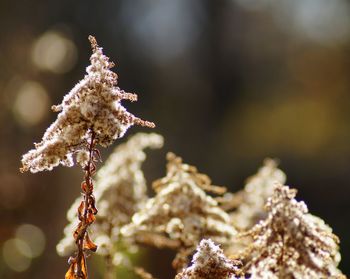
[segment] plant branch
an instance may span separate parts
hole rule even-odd
[[[73,235],[77,246],[77,256],[69,259],[70,267],[66,275],[66,279],[88,279],[88,273],[86,263],[86,258],[85,251],[91,251],[96,252],[97,246],[90,240],[87,229],[95,220],[95,215],[97,214],[97,210],[95,206],[95,199],[93,195],[93,184],[92,177],[94,174],[96,169],[95,162],[99,153],[95,148],[95,139],[96,135],[94,131],[90,129],[91,133],[90,143],[89,141],[88,146],[89,157],[87,165],[84,168],[85,173],[84,180],[81,185],[84,196],[83,200],[78,208],[78,213],[79,223]]]

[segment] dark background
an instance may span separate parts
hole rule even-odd
[[[341,240],[342,261],[340,267],[344,273],[350,273],[350,227],[349,223],[350,149],[350,62],[350,2],[343,0],[230,0],[182,0],[52,1],[0,1],[0,219],[0,278],[62,278],[68,266],[66,260],[57,256],[55,246],[63,234],[66,210],[79,194],[79,186],[82,174],[79,168],[57,168],[50,172],[34,174],[19,174],[20,157],[40,140],[46,128],[57,116],[49,110],[51,105],[59,103],[64,95],[83,77],[91,53],[87,37],[94,34],[106,53],[118,65],[115,69],[119,76],[119,86],[126,91],[139,93],[139,101],[133,104],[123,103],[131,113],[158,124],[154,131],[165,136],[165,148],[161,151],[152,151],[144,169],[149,182],[165,174],[165,153],[171,150],[210,176],[215,184],[228,186],[233,192],[243,187],[245,178],[254,173],[265,157],[280,158],[280,166],[287,174],[287,184],[299,189],[298,198],[306,202],[311,213],[321,217],[332,227]],[[163,251],[145,259],[145,266],[161,279],[172,278],[170,271],[171,253]],[[99,278],[99,262],[90,266],[95,278]],[[132,127],[127,134],[148,130],[138,127]],[[102,152],[105,159],[113,147]],[[36,256],[29,254],[39,246]]]

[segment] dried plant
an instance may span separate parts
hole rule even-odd
[[[267,214],[264,207],[268,198],[272,196],[274,188],[276,183],[284,184],[286,180],[286,176],[283,171],[278,168],[275,160],[269,159],[265,159],[263,165],[254,176],[248,178],[244,189],[235,194],[227,193],[223,199],[220,199],[223,208],[228,211],[234,210],[230,215],[234,226],[239,230],[243,231],[251,228],[259,221],[266,218]]]
[[[344,278],[340,271],[336,267],[340,258],[338,250],[338,238],[332,233],[330,228],[320,219],[309,214],[306,204],[295,200],[296,190],[277,183],[272,196],[267,202],[266,207],[268,214],[267,218],[256,225],[247,233],[253,237],[254,241],[246,251],[240,255],[245,265],[243,270],[253,278],[287,278],[296,279],[309,278],[313,279],[326,278]]]
[[[133,101],[137,100],[137,94],[126,93],[117,86],[117,75],[109,69],[115,65],[102,53],[102,48],[99,47],[94,37],[89,37],[93,52],[90,59],[91,65],[86,68],[87,75],[64,97],[63,102],[59,105],[51,107],[54,111],[59,112],[57,119],[46,131],[41,142],[36,144],[34,149],[25,154],[22,159],[23,166],[20,170],[35,172],[46,170],[52,170],[52,168],[61,164],[65,166],[73,166],[73,155],[76,155],[77,162],[85,167],[89,161],[89,145],[91,142],[95,146],[100,145],[104,147],[108,146],[115,140],[123,136],[128,128],[135,124],[143,126],[154,127],[153,123],[141,120],[127,111],[120,103],[122,99]]]
[[[177,255],[173,262],[174,269],[180,270],[188,264],[188,258],[193,252],[202,238],[211,238],[221,244],[227,244],[236,233],[235,229],[229,224],[229,215],[219,208],[217,203],[213,198],[206,194],[204,190],[223,193],[224,189],[217,186],[212,186],[209,177],[199,173],[195,167],[182,163],[181,158],[177,157],[172,153],[168,153],[167,157],[168,161],[166,177],[153,182],[153,186],[156,192],[156,196],[148,201],[143,209],[134,215],[132,219],[132,223],[126,226],[122,229],[122,233],[127,236],[132,237],[139,243],[144,243],[158,247],[167,247],[177,250]]]
[[[264,207],[269,197],[271,197],[276,183],[280,183],[284,184],[286,180],[286,176],[283,171],[278,168],[275,160],[268,158],[264,160],[263,165],[256,174],[248,178],[244,187],[245,188],[235,193],[227,193],[222,197],[217,198],[221,207],[230,214],[232,224],[238,231],[245,231],[253,227],[257,223],[267,217],[267,213]],[[227,251],[228,254],[234,254],[247,247],[252,242],[252,238],[248,235],[243,236],[245,237],[236,238],[231,244]]]
[[[54,111],[59,112],[57,119],[46,131],[40,143],[35,144],[35,149],[31,150],[22,157],[22,172],[27,171],[35,172],[52,169],[60,164],[71,167],[74,163],[73,157],[81,165],[85,173],[85,179],[81,186],[83,193],[83,200],[78,207],[78,215],[79,223],[74,232],[74,237],[77,247],[77,255],[69,259],[70,267],[66,275],[66,279],[73,278],[88,278],[85,255],[85,251],[95,251],[97,247],[90,239],[86,229],[94,222],[97,211],[93,194],[93,184],[92,177],[96,170],[95,163],[100,157],[97,145],[105,147],[111,144],[114,140],[123,136],[128,128],[135,124],[143,126],[154,127],[153,123],[142,120],[127,112],[120,102],[124,99],[132,101],[137,100],[137,95],[125,92],[117,87],[117,75],[110,70],[114,65],[102,52],[94,37],[89,36],[93,53],[90,58],[91,65],[87,67],[85,76],[64,98],[60,105],[51,107]]]
[[[121,261],[125,261],[124,254],[119,252],[118,249],[122,241],[120,234],[120,228],[131,221],[131,218],[134,213],[142,208],[147,198],[146,192],[147,190],[146,182],[142,171],[141,166],[146,157],[143,149],[150,148],[160,148],[163,144],[163,137],[157,134],[153,134],[138,133],[130,138],[127,142],[118,146],[109,157],[102,168],[96,173],[95,192],[96,205],[99,207],[99,213],[96,218],[95,222],[92,226],[92,238],[99,247],[96,253],[104,257],[106,264],[105,278],[114,278],[112,274],[115,274],[114,267],[119,265]],[[75,226],[76,218],[76,209],[80,202],[78,198],[73,204],[67,214],[67,219],[70,222],[64,230],[65,236],[57,246],[57,251],[61,256],[65,256],[71,253],[74,248],[74,240],[71,235],[71,229]],[[130,251],[132,247],[126,245]]]
[[[232,260],[228,259],[223,253],[222,249],[218,246],[210,239],[203,239],[198,246],[196,252],[193,257],[191,266],[185,269],[174,278],[177,279],[230,279],[239,278],[235,276],[241,277],[240,265],[241,265],[240,261]]]

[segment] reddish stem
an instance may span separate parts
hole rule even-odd
[[[89,240],[87,231],[88,227],[92,224],[94,220],[94,216],[97,212],[94,202],[93,191],[93,186],[92,177],[95,171],[94,157],[95,149],[95,140],[96,134],[91,130],[91,137],[90,142],[88,147],[89,157],[88,162],[84,169],[85,172],[84,181],[82,184],[82,190],[84,194],[84,198],[81,204],[78,209],[78,216],[80,221],[74,233],[75,238],[78,251],[77,252],[77,256],[74,258],[69,271],[68,272],[69,276],[65,278],[74,278],[87,279],[88,277],[87,271],[85,254],[84,254],[86,246],[90,246],[90,250],[95,251],[96,247],[93,243]],[[75,277],[70,277],[73,275]]]

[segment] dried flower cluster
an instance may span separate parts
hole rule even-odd
[[[154,149],[163,147],[163,137],[157,134],[149,134],[139,133],[132,137],[124,144],[117,147],[104,166],[98,173],[95,193],[97,205],[99,206],[99,214],[93,228],[99,238],[95,240],[100,244],[99,254],[112,254],[108,247],[117,242],[120,235],[120,228],[131,221],[132,215],[143,207],[147,199],[147,185],[142,171],[141,166],[146,157],[143,149],[150,148]]]
[[[273,193],[276,183],[280,183],[284,184],[286,180],[286,176],[283,171],[277,168],[277,161],[268,158],[263,161],[263,166],[259,168],[258,172],[254,175],[248,178],[243,190],[241,190],[236,193],[227,193],[222,197],[218,197],[217,199],[220,203],[221,208],[229,212],[233,226],[239,231],[245,231],[251,228],[261,220],[265,219],[267,216],[265,205],[268,199]],[[246,247],[252,242],[252,238],[248,235],[243,235],[245,237],[235,238],[226,252],[231,255],[235,254]]]
[[[210,239],[203,239],[198,246],[196,252],[193,257],[191,266],[185,269],[174,278],[177,279],[232,279],[237,278],[236,275],[240,275],[240,261],[229,260],[223,253],[222,249],[218,246]]]
[[[269,159],[265,159],[263,165],[254,176],[248,178],[244,189],[235,194],[227,193],[226,196],[226,205],[224,202],[223,206],[226,210],[231,209],[235,209],[230,215],[234,226],[239,230],[243,231],[251,228],[259,221],[266,218],[267,214],[264,207],[268,199],[272,195],[276,183],[284,184],[286,180],[286,176],[283,171],[278,168],[276,161]]]
[[[338,242],[338,238],[332,233],[330,228],[326,225],[318,218],[308,214],[308,210],[304,202],[298,202],[294,199],[296,194],[296,190],[279,184],[275,188],[273,195],[269,199],[266,205],[268,216],[265,220],[254,226],[248,233],[253,237],[254,241],[246,251],[242,255],[243,261],[245,262],[244,271],[253,278],[293,278],[297,279],[308,278],[344,278],[340,271],[336,267],[339,261]]]
[[[99,213],[94,224],[92,226],[92,237],[98,246],[97,254],[104,256],[111,265],[116,266],[123,259],[123,255],[118,251],[117,243],[120,242],[120,228],[131,221],[132,215],[142,207],[147,199],[146,192],[147,188],[145,179],[142,171],[141,166],[146,157],[143,149],[150,148],[160,148],[163,144],[163,140],[162,136],[152,133],[153,134],[138,133],[130,138],[127,142],[116,147],[103,166],[96,174],[95,191],[96,204],[99,209]],[[75,244],[71,232],[76,225],[77,214],[76,209],[79,205],[81,199],[77,199],[70,208],[67,214],[67,219],[70,222],[64,230],[65,236],[57,246],[57,251],[60,256],[68,256],[74,249]]]
[[[167,156],[168,161],[167,170],[167,176],[154,182],[153,186],[156,191],[156,196],[148,201],[143,209],[134,215],[132,219],[132,223],[122,229],[122,233],[126,236],[131,236],[135,238],[137,242],[145,243],[159,247],[166,247],[176,249],[178,253],[172,265],[179,271],[188,264],[188,257],[192,254],[200,240],[204,238],[211,238],[218,243],[223,244],[228,244],[231,238],[236,234],[236,230],[229,224],[229,215],[219,208],[217,203],[213,198],[206,194],[204,190],[211,190],[215,192],[221,192],[224,190],[217,186],[211,186],[211,180],[205,175],[198,173],[196,168],[182,163],[181,159],[170,152]]]
[[[88,279],[88,270],[86,264],[86,255],[95,251],[106,259],[106,278],[114,278],[115,272],[114,267],[127,260],[118,250],[123,244],[131,250],[134,244],[146,244],[161,248],[171,248],[177,251],[173,266],[179,273],[175,279],[230,279],[247,277],[254,279],[346,278],[337,267],[340,260],[339,241],[322,219],[309,214],[305,203],[295,200],[296,190],[283,185],[287,177],[277,166],[275,161],[268,159],[256,175],[249,179],[243,190],[237,193],[226,193],[226,188],[212,185],[210,178],[192,166],[183,163],[181,158],[169,152],[166,176],[152,183],[156,194],[152,199],[146,196],[147,187],[141,166],[146,157],[144,148],[161,148],[164,139],[156,134],[137,134],[123,144],[117,147],[104,166],[97,174],[96,186],[92,178],[96,172],[96,162],[101,160],[97,145],[105,147],[124,135],[127,129],[135,124],[154,128],[154,123],[141,120],[130,113],[120,104],[122,100],[136,101],[137,95],[123,92],[117,85],[117,75],[110,70],[114,65],[102,52],[94,37],[89,36],[93,53],[85,76],[64,98],[61,104],[51,108],[59,113],[56,121],[48,128],[40,142],[22,158],[22,172],[28,171],[35,172],[52,169],[58,165],[71,166],[78,162],[84,172],[84,180],[81,185],[82,198],[75,201],[67,215],[69,223],[64,231],[65,236],[57,246],[59,255],[68,255],[77,250],[69,260],[70,265],[65,279]],[[150,279],[154,277],[143,269],[126,264],[128,268],[144,279]],[[191,266],[187,267],[190,258],[197,248]],[[96,203],[101,210],[97,217]],[[207,193],[218,195],[215,199]],[[99,246],[92,242],[91,237]]]
[[[109,145],[116,139],[122,137],[128,128],[135,124],[151,127],[155,127],[153,123],[141,120],[130,113],[120,104],[121,100],[137,101],[137,95],[126,93],[117,86],[117,75],[109,69],[115,65],[102,52],[102,48],[99,47],[94,37],[89,37],[93,52],[90,59],[91,65],[87,67],[85,77],[64,97],[63,101],[60,105],[51,107],[54,111],[59,112],[57,119],[46,131],[41,142],[35,144],[35,149],[31,150],[23,156],[21,172],[27,171],[36,172],[46,170],[50,170],[60,164],[67,166],[71,166],[74,164],[73,157],[76,156],[76,160],[84,167],[88,161],[88,149],[87,142],[93,133],[95,138],[95,143],[105,147]]]
[[[35,145],[35,149],[31,150],[22,157],[22,172],[28,171],[35,172],[52,169],[60,164],[67,166],[74,166],[74,157],[84,170],[84,181],[81,185],[83,200],[77,203],[77,216],[79,221],[74,230],[73,236],[77,249],[76,254],[69,259],[70,266],[65,278],[70,279],[80,278],[87,279],[88,275],[86,264],[86,251],[96,251],[97,247],[90,239],[88,229],[95,221],[97,212],[93,191],[94,187],[92,177],[95,173],[96,169],[95,163],[100,160],[100,153],[96,147],[100,145],[104,147],[108,146],[116,139],[122,137],[130,126],[137,124],[150,127],[154,127],[153,123],[142,120],[127,112],[120,102],[124,99],[132,101],[137,100],[137,95],[125,92],[117,87],[117,75],[109,69],[115,65],[102,52],[94,37],[89,36],[93,53],[90,58],[91,65],[87,67],[85,76],[64,98],[62,104],[51,107],[55,112],[60,112],[56,120],[46,131],[41,142]]]

